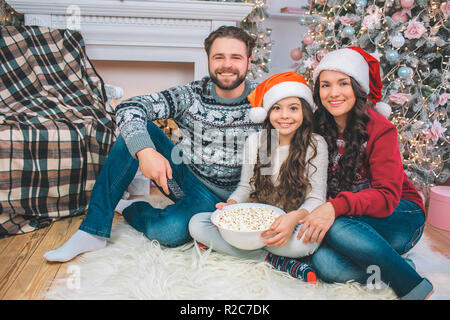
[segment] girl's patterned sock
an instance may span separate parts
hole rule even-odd
[[[281,271],[286,272],[292,276],[292,277],[300,279],[308,283],[316,283],[317,279],[315,272],[309,264],[300,261],[295,259],[275,255],[271,253],[268,253],[266,260],[269,263],[277,270]]]

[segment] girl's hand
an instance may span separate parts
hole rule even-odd
[[[269,246],[283,246],[288,242],[291,237],[294,230],[298,224],[299,219],[303,218],[308,212],[303,209],[301,210],[296,210],[286,214],[281,215],[275,219],[270,228],[261,234],[262,237],[274,236],[270,238],[265,240],[264,243]]]
[[[238,202],[232,199],[229,199],[226,203],[224,202],[217,203],[216,206],[217,209],[222,210],[223,208],[224,207],[228,205],[235,204]]]
[[[302,225],[297,236],[297,239],[300,239],[306,230],[305,236],[303,241],[306,245],[306,243],[321,242],[323,239],[326,233],[331,227],[334,222],[335,218],[335,211],[332,203],[326,202],[315,209],[308,215],[304,218],[298,222]]]

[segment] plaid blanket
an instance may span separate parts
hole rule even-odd
[[[93,185],[112,145],[115,140],[116,128],[113,116],[105,111],[106,98],[103,81],[93,68],[86,54],[83,40],[80,32],[42,27],[22,26],[22,27],[1,27],[0,53],[0,237],[29,232],[48,225],[55,219],[84,213]]]

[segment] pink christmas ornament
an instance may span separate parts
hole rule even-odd
[[[304,35],[302,40],[304,44],[309,45],[313,43],[313,39],[309,33],[308,33]]]
[[[292,60],[297,61],[301,59],[302,57],[302,50],[301,52],[300,48],[295,48],[291,50],[290,55]]]
[[[395,12],[391,17],[394,22],[397,23],[399,22],[406,23],[407,19],[406,14],[402,11],[397,11],[399,12]]]
[[[414,5],[414,0],[401,0],[401,7],[405,9],[411,9]]]

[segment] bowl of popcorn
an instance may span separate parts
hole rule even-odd
[[[261,237],[262,233],[270,228],[271,225],[278,216],[285,213],[282,209],[274,206],[258,203],[239,203],[226,206],[221,210],[215,210],[211,216],[211,221],[218,229],[224,240],[233,246],[240,249],[249,250],[259,249],[265,246],[264,241],[266,238]]]

